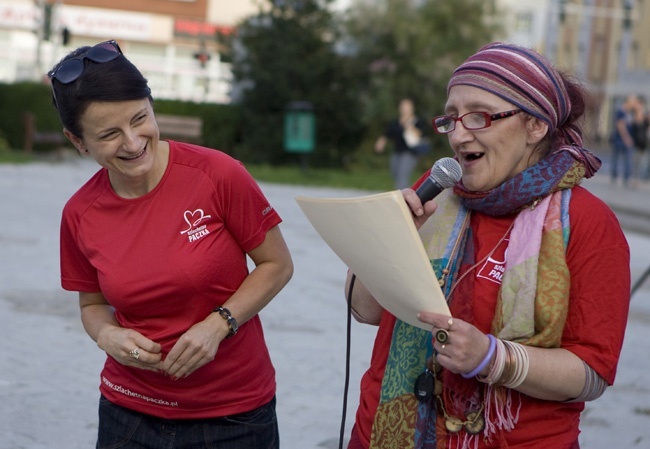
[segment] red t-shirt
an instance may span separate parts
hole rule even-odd
[[[61,276],[63,289],[84,292],[100,292],[115,309],[115,316],[121,326],[133,329],[161,345],[163,354],[168,353],[181,335],[193,325],[208,316],[214,308],[226,302],[239,287],[248,274],[246,254],[262,243],[267,231],[282,221],[241,163],[218,151],[188,144],[170,142],[169,164],[159,184],[149,194],[133,199],[120,198],[111,188],[106,170],[102,169],[72,196],[64,208],[61,229]],[[270,401],[275,393],[275,374],[265,342],[260,319],[257,315],[240,327],[237,336],[221,342],[215,359],[186,378],[174,381],[162,374],[124,366],[108,356],[101,376],[100,392],[112,402],[137,411],[165,418],[176,419],[216,417],[250,411]]]
[[[628,245],[615,216],[605,204],[582,187],[574,187],[570,204],[570,238],[566,256],[571,278],[569,311],[562,339],[562,347],[574,353],[588,364],[609,383],[613,384],[623,340],[629,305],[630,278]],[[513,395],[520,397],[522,403],[518,422],[514,430],[503,434],[510,448],[570,448],[578,438],[580,414],[585,403],[568,403],[538,400],[514,391]],[[360,403],[356,418],[356,431],[364,447],[368,447],[375,413],[379,402],[380,391],[395,320],[391,314],[384,312],[377,335],[369,369],[362,378]],[[505,240],[487,261],[475,269],[472,309],[475,320],[472,324],[489,334],[500,287],[508,240]],[[502,237],[513,220],[514,216],[496,218],[473,212],[471,223],[476,251],[476,260],[480,260],[490,252]],[[496,437],[491,447],[480,437],[477,448],[498,448],[500,443]],[[453,300],[449,305],[453,317],[455,309]]]

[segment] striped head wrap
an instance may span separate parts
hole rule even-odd
[[[468,85],[488,91],[515,105],[524,111],[548,124],[550,134],[558,136],[560,145],[583,146],[582,130],[576,125],[566,123],[571,113],[571,102],[563,78],[548,60],[532,49],[498,42],[484,46],[455,70],[448,84],[447,93],[455,85]]]

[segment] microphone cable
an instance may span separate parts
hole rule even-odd
[[[347,410],[347,404],[350,376],[351,343],[351,324],[352,308],[351,304],[352,300],[352,293],[354,285],[357,276],[353,273],[351,276],[350,284],[348,288],[347,299],[347,308],[346,355],[345,376],[343,398],[343,406],[341,424],[340,430],[339,449],[343,449],[343,445],[345,433],[345,425]]]

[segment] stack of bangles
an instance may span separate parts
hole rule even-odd
[[[487,354],[475,369],[468,373],[461,374],[465,378],[477,377],[477,380],[492,385],[503,386],[507,388],[515,388],[521,385],[527,376],[529,368],[529,357],[528,353],[523,345],[514,342],[499,340],[489,333],[490,345]],[[489,373],[485,376],[478,375],[490,363]]]

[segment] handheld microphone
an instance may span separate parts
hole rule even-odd
[[[446,188],[454,186],[462,177],[462,171],[458,162],[450,157],[445,157],[436,161],[431,170],[429,177],[417,188],[416,193],[423,204],[437,196]]]

